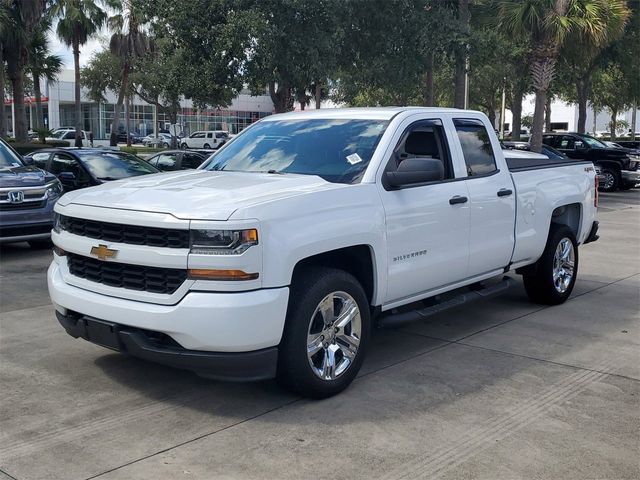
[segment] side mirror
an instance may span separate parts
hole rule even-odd
[[[35,163],[32,157],[22,157],[22,159],[25,165],[34,165]]]
[[[63,186],[72,188],[75,187],[76,181],[76,177],[74,173],[72,172],[61,172],[58,176],[58,178],[63,185]]]
[[[396,171],[385,173],[386,179],[390,186],[397,189],[412,185],[424,183],[442,181],[444,178],[444,166],[442,160],[427,158],[411,158],[401,161]]]

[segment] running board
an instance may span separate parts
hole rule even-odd
[[[451,298],[421,309],[412,310],[404,312],[392,313],[394,310],[383,313],[378,320],[377,326],[382,327],[397,327],[417,320],[421,320],[450,309],[482,299],[491,297],[502,293],[514,285],[515,282],[510,277],[503,277],[502,281],[486,286],[480,286],[480,288],[465,291]]]

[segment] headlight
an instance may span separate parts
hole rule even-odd
[[[47,198],[51,197],[52,196],[58,196],[62,194],[63,193],[63,189],[62,185],[59,180],[56,179],[46,185],[47,187],[46,194]]]
[[[640,156],[637,161],[631,160],[629,163],[629,167],[632,171],[633,170],[637,169],[640,163]],[[630,156],[630,158],[634,158],[632,157]]]
[[[190,235],[190,253],[197,254],[224,255],[240,255],[250,247],[258,244],[258,235],[256,229],[248,229],[246,230],[191,230]]]

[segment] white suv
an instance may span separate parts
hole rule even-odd
[[[221,130],[214,131],[199,131],[194,133],[189,136],[182,139],[181,146],[182,149],[192,148],[207,149],[216,149],[225,144],[230,138],[229,133]]]

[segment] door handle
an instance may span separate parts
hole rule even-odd
[[[510,189],[503,188],[498,191],[497,194],[498,197],[503,197],[512,195],[513,191]]]
[[[449,199],[449,203],[452,205],[457,204],[462,204],[467,202],[468,200],[469,199],[465,196],[459,196],[457,195]]]

